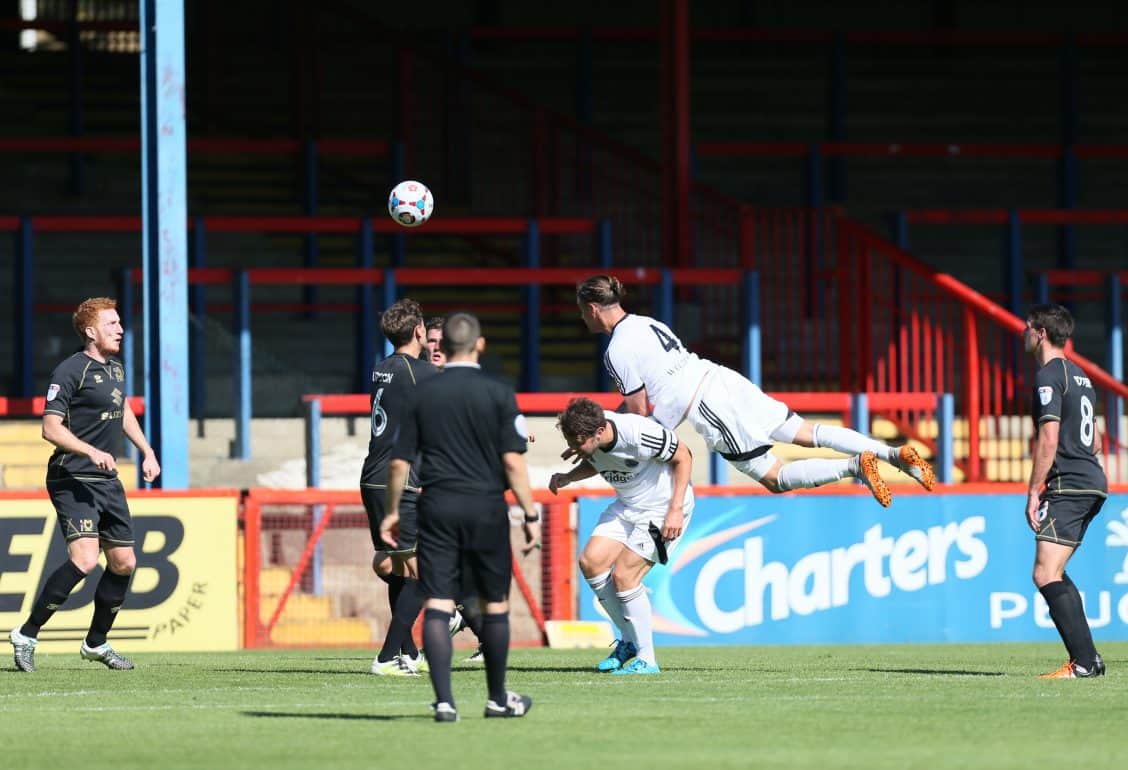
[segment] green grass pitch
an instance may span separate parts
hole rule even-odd
[[[617,678],[591,670],[603,651],[512,650],[508,687],[534,697],[533,711],[523,719],[484,721],[485,683],[481,665],[461,663],[468,651],[456,650],[454,688],[462,721],[455,724],[433,724],[428,706],[433,697],[428,679],[385,679],[367,674],[372,651],[350,650],[137,655],[135,672],[112,672],[72,655],[38,655],[38,673],[16,673],[9,657],[0,675],[0,747],[8,767],[129,769],[222,768],[490,768],[813,768],[1122,768],[1125,761],[1123,723],[1128,710],[1128,643],[1102,643],[1109,675],[1099,680],[1039,681],[1035,675],[1056,668],[1064,659],[1061,646],[1049,644],[660,648],[662,675]]]

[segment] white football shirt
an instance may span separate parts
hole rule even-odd
[[[666,513],[673,493],[674,476],[669,463],[678,447],[679,439],[674,433],[648,418],[637,415],[605,411],[605,416],[610,423],[614,436],[612,445],[605,450],[597,449],[588,461],[615,490],[619,498],[629,511]],[[687,488],[685,506],[690,508],[693,502],[692,485]]]
[[[717,365],[690,352],[668,326],[654,318],[629,313],[617,323],[613,330],[604,358],[605,366],[622,395],[629,395],[645,387],[648,399],[654,406],[653,417],[664,426],[673,429],[680,423],[702,381]]]

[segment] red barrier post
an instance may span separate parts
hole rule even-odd
[[[253,649],[258,647],[262,638],[260,616],[260,607],[261,599],[259,578],[261,571],[261,507],[254,494],[246,494],[243,500],[244,548],[244,626],[243,630],[244,648]]]
[[[979,450],[979,428],[981,407],[979,343],[975,312],[969,307],[964,308],[965,351],[964,370],[964,388],[967,423],[968,451],[965,478],[971,482],[981,481],[981,468]]]

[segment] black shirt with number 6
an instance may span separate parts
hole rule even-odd
[[[1107,477],[1095,454],[1096,426],[1096,396],[1089,377],[1074,363],[1062,358],[1055,358],[1042,367],[1036,374],[1032,405],[1032,413],[1036,430],[1047,421],[1060,421],[1057,452],[1046,479],[1045,495],[1070,494],[1095,494],[1103,497],[1107,495]]]
[[[388,466],[392,456],[392,451],[402,427],[403,419],[415,397],[417,385],[425,380],[438,374],[440,370],[428,361],[397,353],[384,359],[376,364],[371,374],[371,417],[369,450],[363,466],[360,482],[361,486],[378,487],[386,486]],[[419,485],[416,466],[414,462],[406,485],[409,490],[418,491]]]

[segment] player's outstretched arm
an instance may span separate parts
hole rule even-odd
[[[142,474],[145,481],[151,482],[157,478],[161,469],[154,452],[147,440],[127,400],[123,412],[123,430],[128,439],[133,443],[142,454]]]
[[[643,387],[633,393],[623,396],[624,400],[620,410],[626,413],[637,414],[643,416],[649,416],[650,412],[646,389]]]
[[[64,425],[63,416],[55,413],[44,413],[42,427],[42,437],[55,446],[69,453],[86,456],[101,470],[110,471],[116,469],[116,461],[113,455],[98,449],[78,438]]]
[[[550,479],[549,485],[549,489],[554,495],[561,488],[575,482],[589,478],[597,474],[596,468],[585,460],[566,473],[554,473]]]
[[[692,454],[684,441],[680,441],[676,450],[669,463],[673,472],[673,487],[669,507],[664,521],[662,533],[664,539],[671,540],[680,536],[684,527],[684,504],[685,496],[691,480],[693,461]]]

